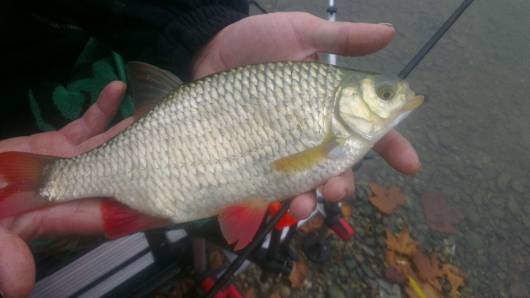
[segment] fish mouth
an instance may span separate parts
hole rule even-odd
[[[406,111],[412,111],[414,110],[423,104],[424,100],[424,96],[420,95],[415,95],[417,96],[414,96],[404,105],[403,110]]]

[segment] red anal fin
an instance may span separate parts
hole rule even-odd
[[[101,208],[104,232],[108,238],[113,239],[151,228],[160,227],[168,224],[169,222],[163,219],[143,214],[124,205],[113,200],[106,200],[101,203]]]
[[[280,230],[281,230],[286,227],[292,226],[298,222],[298,219],[292,215],[288,213],[285,213],[280,219],[275,226],[275,229]],[[272,217],[280,211],[281,207],[281,203],[279,202],[274,202],[270,204],[268,209],[270,217]]]
[[[228,206],[222,209],[218,216],[218,219],[221,231],[228,244],[235,244],[234,249],[236,251],[240,250],[248,245],[253,239],[264,219],[267,209],[267,203],[260,199],[253,199],[234,205]]]

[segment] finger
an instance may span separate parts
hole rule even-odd
[[[8,218],[0,220],[0,225],[3,226],[26,241],[37,238],[52,236],[85,235],[85,236],[106,234],[111,232],[109,228],[117,229],[121,231],[120,236],[122,236],[151,228],[166,226],[168,224],[168,220],[143,215],[135,211],[131,212],[129,208],[117,203],[111,204],[114,208],[108,209],[109,205],[104,203],[106,199],[84,199],[55,205],[37,210],[15,217]]]
[[[78,149],[79,153],[87,152],[87,151],[91,150],[107,141],[118,134],[123,131],[134,122],[133,117],[128,117],[117,124],[105,132],[95,136],[85,141],[79,145]]]
[[[94,199],[87,199],[70,202],[62,204],[57,204],[47,208],[40,209],[20,215],[20,216],[4,219],[0,223],[13,233],[25,240],[29,240],[45,236],[84,235],[99,235],[103,233],[103,226],[100,205],[100,200]]]
[[[96,103],[89,108],[82,117],[70,123],[59,131],[73,144],[76,145],[95,135],[104,131],[108,124],[113,118],[118,110],[119,106],[124,94],[125,94],[126,86],[123,82],[115,81],[108,84],[101,92]]]
[[[334,202],[342,200],[348,197],[352,196],[354,188],[354,177],[353,173],[351,169],[350,169],[338,176],[330,178],[321,188],[321,192],[323,196],[327,201]]]
[[[297,34],[301,38],[302,42],[308,44],[315,50],[319,52],[332,53],[349,56],[357,56],[364,55],[375,52],[387,46],[395,34],[394,28],[390,25],[361,23],[337,22],[331,22],[318,18],[314,17],[309,28],[304,26],[304,22],[293,22],[294,27]]]
[[[0,141],[0,152],[16,151],[23,152],[29,152],[30,148],[28,143],[28,139],[27,135],[22,137],[16,137],[7,139]]]
[[[408,140],[396,131],[392,130],[377,143],[374,148],[391,166],[402,173],[411,175],[417,172],[421,168],[421,164],[418,155]]]
[[[312,213],[315,208],[316,204],[316,198],[314,193],[306,193],[299,195],[292,200],[290,206],[289,213],[299,219],[304,219],[308,217]]]
[[[31,291],[35,281],[35,265],[33,257],[29,248],[23,240],[0,226],[0,290],[5,297],[28,297]]]

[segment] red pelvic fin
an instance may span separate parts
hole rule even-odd
[[[291,225],[297,224],[298,220],[297,218],[292,215],[288,213],[285,213],[280,219],[275,226],[276,230],[280,230],[286,227],[293,226]],[[268,209],[270,217],[274,217],[275,214],[280,211],[281,207],[281,203],[277,201],[270,204]]]
[[[221,231],[226,241],[230,244],[235,244],[234,250],[239,250],[245,247],[251,242],[258,230],[266,214],[267,208],[267,203],[260,199],[253,199],[238,204],[225,207],[218,215],[218,219]]]
[[[149,228],[161,227],[169,223],[167,220],[146,215],[141,213],[113,200],[106,200],[102,202],[101,207],[103,226],[104,231],[107,237],[111,239],[117,238],[137,232],[145,230]]]
[[[45,165],[53,159],[52,158],[34,154],[18,152],[5,152],[0,154],[0,218],[12,216],[41,207],[47,203],[38,197],[35,193],[41,182],[43,169]]]

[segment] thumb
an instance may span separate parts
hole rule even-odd
[[[0,290],[5,297],[10,298],[25,297],[29,296],[35,282],[35,265],[33,257],[29,248],[23,240],[17,236],[11,233],[1,226],[0,227]]]

